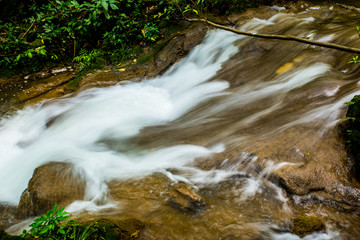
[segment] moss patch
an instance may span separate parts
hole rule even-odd
[[[87,228],[90,224],[90,228],[88,231],[92,234],[90,239],[95,240],[103,240],[101,239],[112,240],[122,239],[124,240],[133,239],[137,239],[140,233],[145,225],[141,221],[134,219],[127,219],[119,221],[114,222],[106,219],[100,219],[89,224],[81,225],[77,226],[79,232],[83,232],[85,228]]]
[[[299,216],[293,220],[292,233],[293,233],[301,237],[306,236],[304,235],[310,234],[316,231],[320,231],[325,229],[325,225],[316,217],[312,216]]]

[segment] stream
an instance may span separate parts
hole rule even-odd
[[[346,189],[358,190],[359,185],[348,176],[352,164],[346,154],[344,143],[338,132],[349,102],[354,95],[360,94],[360,78],[358,64],[347,64],[353,54],[292,42],[251,38],[220,30],[210,30],[203,42],[161,76],[136,82],[122,83],[112,87],[88,89],[72,96],[48,100],[37,105],[27,107],[0,119],[0,202],[17,205],[34,171],[38,166],[53,161],[71,163],[75,171],[86,183],[84,199],[68,206],[67,211],[105,216],[118,215],[135,218],[150,224],[140,235],[140,239],[295,239],[301,238],[289,232],[292,218],[303,215],[315,215],[325,223],[326,231],[307,235],[303,239],[360,239],[360,221],[359,210],[353,209],[349,203],[340,201],[329,193]],[[232,17],[238,29],[256,32],[299,36],[320,41],[360,47],[356,27],[360,21],[360,14],[342,9],[332,5],[311,6],[304,3],[288,9],[274,6]],[[195,189],[205,204],[204,210],[194,213],[185,213],[168,205],[168,187],[181,181]]]

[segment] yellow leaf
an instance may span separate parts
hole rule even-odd
[[[153,38],[150,39],[153,41],[155,41],[155,39]]]
[[[137,61],[137,59],[134,59],[133,62],[136,63]]]
[[[104,70],[104,72],[108,72],[112,70],[110,70]]]
[[[140,31],[142,32],[143,36],[145,36],[145,31],[144,30]]]
[[[126,71],[126,68],[122,68],[117,71],[123,72]]]
[[[42,39],[41,40],[41,41],[44,45],[44,40]]]
[[[301,57],[296,57],[293,61],[293,62],[298,63],[302,62],[304,59],[304,57],[300,56]]]
[[[120,63],[115,66],[120,66],[122,64]]]
[[[140,232],[140,230],[139,230],[135,231],[135,232],[131,234],[131,237],[137,238]]]
[[[292,67],[293,69],[294,64],[292,63],[285,63],[284,65],[279,68],[276,72],[276,74],[279,74],[287,71],[291,69]]]

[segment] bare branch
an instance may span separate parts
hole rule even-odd
[[[352,53],[360,53],[360,48],[355,48],[336,44],[332,43],[320,42],[298,37],[285,35],[284,35],[262,34],[245,31],[238,30],[233,28],[218,24],[215,23],[205,19],[188,19],[188,18],[185,20],[192,22],[203,22],[211,26],[228,31],[238,34],[243,35],[254,37],[269,39],[276,39],[281,40],[294,41],[322,47],[329,48]]]

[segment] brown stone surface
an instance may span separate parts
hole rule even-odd
[[[53,207],[56,202],[61,207],[66,206],[76,200],[82,200],[84,195],[85,187],[85,182],[75,173],[74,173],[71,165],[67,163],[55,162],[51,162],[39,167],[35,169],[33,176],[29,182],[28,187],[23,193],[18,208],[18,215],[23,217],[34,216],[45,213],[45,212]]]
[[[170,195],[169,204],[174,206],[179,209],[185,211],[195,211],[202,210],[205,206],[205,204],[199,194],[192,188],[188,185],[184,183],[180,182],[173,185],[170,191]]]

